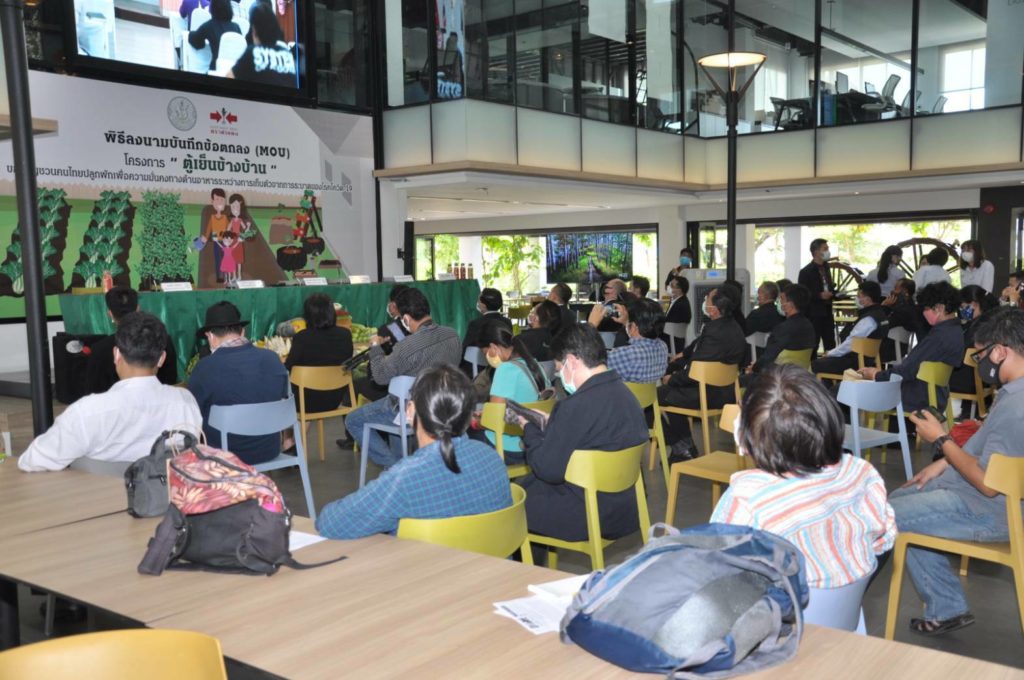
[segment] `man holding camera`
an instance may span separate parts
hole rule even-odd
[[[644,383],[657,383],[665,373],[668,362],[668,352],[665,344],[657,338],[664,323],[664,315],[658,302],[644,298],[637,298],[624,303],[612,302],[612,311],[608,318],[614,318],[621,326],[628,338],[628,344],[609,350],[607,366],[616,371],[625,382]],[[605,306],[595,305],[587,321],[597,329],[605,317]]]

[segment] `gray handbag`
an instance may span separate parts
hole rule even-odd
[[[124,478],[126,488],[129,514],[137,518],[161,516],[168,510],[169,498],[167,482],[167,461],[178,453],[196,446],[198,442],[196,435],[184,430],[169,430],[161,433],[154,443],[149,454],[133,462],[125,471]],[[182,442],[179,446],[175,441],[180,435]]]

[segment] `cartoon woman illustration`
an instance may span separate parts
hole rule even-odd
[[[233,283],[238,280],[240,273],[240,267],[237,263],[236,257],[241,247],[241,245],[237,238],[237,234],[230,230],[225,230],[220,235],[220,239],[217,245],[220,249],[222,256],[219,270],[227,284]]]
[[[242,195],[236,193],[231,195],[228,202],[229,210],[228,218],[229,220],[228,229],[238,235],[235,253],[235,262],[237,266],[237,278],[241,278],[242,266],[244,262],[245,241],[254,234],[252,222]]]

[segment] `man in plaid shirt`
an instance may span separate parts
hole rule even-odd
[[[644,383],[656,383],[665,375],[668,363],[668,351],[665,344],[659,338],[664,321],[664,314],[658,302],[644,298],[637,298],[623,304],[617,303],[613,306],[618,314],[617,321],[621,322],[629,338],[629,344],[609,350],[607,364],[608,368],[616,371],[625,382]],[[597,328],[604,314],[603,307],[595,304],[588,321]]]

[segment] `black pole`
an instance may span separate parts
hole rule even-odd
[[[3,38],[3,46],[11,120],[11,127],[20,242],[21,240],[29,361],[30,387],[34,434],[39,435],[49,428],[53,421],[50,359],[47,343],[46,319],[38,220],[35,162],[28,76],[28,64],[24,28],[24,11],[23,0],[0,0],[0,28]]]
[[[727,162],[728,175],[727,180],[727,235],[726,274],[728,279],[734,279],[736,271],[736,227],[737,193],[737,133],[738,103],[739,95],[734,86],[734,69],[729,68],[730,86],[726,93],[728,139]]]

